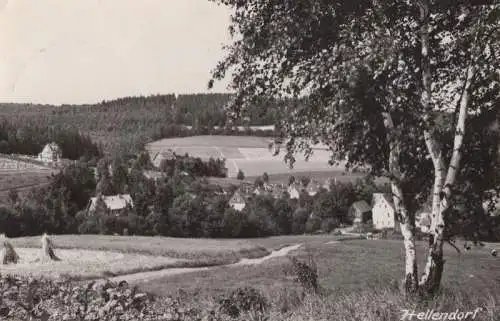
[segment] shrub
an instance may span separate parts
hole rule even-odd
[[[242,288],[238,288],[233,291],[227,296],[222,297],[219,301],[220,308],[223,313],[235,318],[239,317],[245,313],[251,313],[263,316],[267,314],[270,308],[270,306],[266,298],[257,290],[251,287],[244,287]]]
[[[303,262],[299,261],[296,257],[291,257],[290,259],[292,266],[292,272],[296,277],[295,281],[299,283],[305,290],[311,292],[318,293],[319,289],[317,268],[316,264],[312,256],[309,256],[309,262]]]

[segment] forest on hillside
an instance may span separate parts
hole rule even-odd
[[[93,141],[107,154],[124,156],[134,154],[143,149],[146,143],[160,138],[179,137],[206,134],[228,134],[272,136],[273,131],[252,131],[238,132],[223,128],[227,120],[224,107],[231,97],[229,94],[192,94],[178,95],[170,94],[144,97],[127,97],[91,105],[63,105],[59,106],[28,104],[0,104],[0,121],[4,129],[0,134],[0,148],[5,152],[16,152],[30,154],[39,152],[44,143],[63,132],[78,134]],[[237,122],[233,125],[273,125],[278,119],[278,108],[269,104],[257,103],[245,123]],[[220,129],[213,129],[214,126],[223,127]],[[186,126],[193,126],[189,130]],[[71,156],[77,155],[73,151]]]

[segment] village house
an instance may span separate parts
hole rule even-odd
[[[396,219],[396,212],[392,202],[389,195],[382,193],[374,193],[372,199],[372,217],[373,227],[377,229],[395,228],[399,228]]]
[[[274,188],[273,186],[267,183],[263,183],[261,186],[257,186],[253,191],[253,194],[256,195],[270,195],[272,192]]]
[[[424,233],[428,233],[430,231],[431,219],[431,213],[422,211],[417,213],[415,219],[416,227],[421,230],[420,231]]]
[[[372,220],[372,209],[366,201],[362,200],[360,201],[354,202],[351,206],[348,211],[348,216],[353,219],[353,224],[355,225],[367,223],[368,221]]]
[[[300,197],[301,188],[299,184],[295,182],[288,186],[287,191],[291,199],[299,199]]]
[[[320,187],[319,183],[314,180],[311,179],[307,186],[306,187],[306,191],[310,196],[314,196],[315,195],[319,192],[320,188]]]
[[[325,190],[330,191],[332,185],[336,185],[337,183],[337,179],[333,177],[329,177],[331,178],[326,179],[322,186]]]
[[[236,210],[237,211],[242,211],[246,206],[246,202],[245,197],[244,197],[242,192],[240,191],[236,191],[233,195],[229,201],[229,206]]]
[[[45,163],[57,163],[61,160],[62,156],[62,151],[60,147],[54,142],[53,142],[46,145],[38,156],[39,160]]]
[[[172,150],[168,149],[168,150],[154,153],[152,159],[152,163],[156,168],[160,168],[161,164],[164,160],[170,160],[175,158],[175,154]]]
[[[112,214],[119,215],[129,206],[133,208],[134,206],[133,200],[129,194],[118,194],[120,195],[105,196],[101,196],[104,203],[106,207]],[[91,197],[88,210],[89,216],[95,212],[99,196],[97,197]]]
[[[287,191],[286,187],[283,185],[275,185],[272,190],[271,195],[274,197],[272,198],[278,199],[285,198]]]
[[[158,171],[146,171],[148,170],[144,171],[143,172],[144,177],[148,179],[153,180],[156,182],[166,177],[166,173]]]

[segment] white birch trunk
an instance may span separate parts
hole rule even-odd
[[[398,133],[394,126],[390,113],[384,111],[383,116],[390,148],[389,159],[389,169],[391,176],[391,188],[395,209],[399,222],[402,235],[404,239],[405,257],[405,270],[404,283],[405,291],[410,294],[418,292],[418,279],[417,258],[415,244],[415,224],[414,217],[410,216],[404,202],[404,193],[401,186],[401,172],[399,163],[400,159],[401,148]]]

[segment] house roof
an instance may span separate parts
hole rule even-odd
[[[391,198],[391,195],[383,193],[373,193],[372,200],[373,204],[375,204],[375,202],[379,202],[381,200],[385,201],[388,204],[393,208],[395,207]]]
[[[233,204],[244,204],[246,203],[244,198],[241,193],[242,192],[236,191],[231,198],[229,202]]]
[[[370,206],[366,201],[362,200],[360,201],[354,202],[351,206],[359,213],[365,213],[371,211],[371,207]]]
[[[157,171],[143,171],[143,174],[146,178],[151,179],[157,179],[165,177],[167,175],[163,172]]]
[[[424,226],[430,226],[431,224],[431,214],[427,212],[421,212],[418,217],[418,221],[419,225]]]
[[[314,180],[311,180],[307,186],[307,188],[306,186],[307,191],[317,191],[321,188],[320,187],[319,183]]]
[[[60,152],[61,150],[59,146],[54,142],[52,142],[45,145],[42,151],[42,153],[55,152]]]
[[[171,159],[175,158],[175,154],[172,150],[168,149],[169,150],[162,151],[155,153],[153,157],[152,156],[152,161],[155,166],[160,166],[162,161],[167,159]]]
[[[109,210],[118,210],[126,208],[128,204],[129,205],[133,207],[133,201],[130,195],[128,194],[118,194],[120,195],[104,196],[102,198],[106,206]],[[89,209],[89,211],[94,211],[96,207],[98,197],[92,197],[91,199],[91,203]]]

